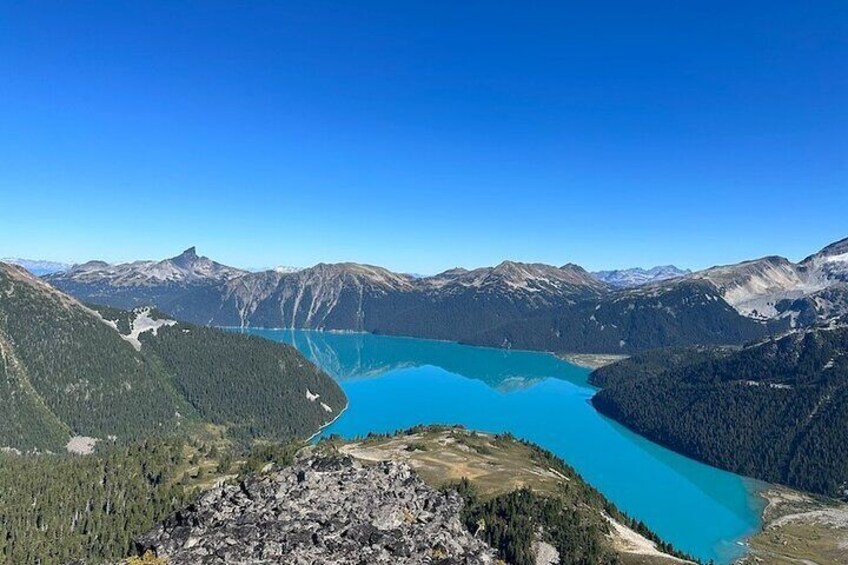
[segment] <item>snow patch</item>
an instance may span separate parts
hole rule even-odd
[[[766,386],[773,389],[790,390],[794,387],[792,385],[777,383],[767,383],[758,381],[748,380],[746,381],[741,381],[744,385],[748,386],[757,387]]]
[[[122,338],[132,344],[137,351],[141,351],[141,344],[139,337],[142,333],[150,331],[156,337],[158,329],[164,326],[171,326],[176,325],[177,321],[168,319],[155,319],[151,317],[151,312],[150,308],[136,309],[133,312],[136,316],[131,325],[131,331],[129,335],[120,334]]]
[[[99,440],[95,438],[84,436],[75,436],[70,438],[66,446],[66,450],[70,453],[81,455],[86,455],[91,454],[94,450],[95,445]]]
[[[840,254],[831,256],[824,256],[823,261],[828,263],[837,262],[848,262],[848,252]]]
[[[326,404],[322,402],[320,404],[323,409],[327,412],[332,413],[333,411],[331,407]]]
[[[321,395],[317,394],[312,393],[307,387],[306,392],[306,398],[311,402],[313,402],[319,398],[320,396]]]

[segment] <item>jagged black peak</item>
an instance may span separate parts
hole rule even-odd
[[[177,262],[186,262],[190,263],[200,258],[199,257],[196,251],[196,247],[192,246],[183,251],[182,253],[172,259]]]

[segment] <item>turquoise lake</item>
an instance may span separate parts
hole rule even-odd
[[[589,402],[596,390],[586,383],[589,371],[548,354],[465,346],[448,342],[358,334],[291,330],[250,329],[250,333],[293,345],[340,383],[351,402],[346,412],[322,433],[351,438],[373,432],[390,432],[420,424],[460,424],[479,431],[510,432],[555,452],[625,512],[645,522],[664,539],[700,559],[727,563],[744,553],[743,539],[758,530],[763,503],[757,493],[760,486],[757,482],[701,464],[656,445],[597,413]]]

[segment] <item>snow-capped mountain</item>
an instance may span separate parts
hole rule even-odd
[[[225,282],[220,288],[222,306],[217,315],[226,318],[227,322],[215,321],[215,323],[231,323],[235,325],[260,325],[278,327],[307,327],[343,329],[362,329],[366,306],[376,297],[407,293],[413,291],[412,280],[409,276],[393,273],[383,268],[353,263],[319,264],[313,267],[287,273],[269,271],[248,274]]]
[[[835,281],[848,282],[848,237],[827,246],[817,253],[803,260],[799,265],[799,270],[810,284],[826,285]]]
[[[295,273],[304,269],[303,268],[283,265],[279,265],[270,270],[282,274],[288,274]]]
[[[15,258],[2,258],[0,262],[21,266],[36,276],[41,276],[67,270],[71,265],[64,263],[51,261]]]
[[[624,288],[629,288],[661,281],[683,276],[692,273],[687,269],[681,269],[673,265],[666,265],[664,266],[656,266],[650,269],[634,268],[615,270],[598,271],[591,274],[597,279],[615,287]]]

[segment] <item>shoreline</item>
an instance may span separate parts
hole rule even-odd
[[[314,438],[319,435],[328,427],[335,423],[346,411],[350,405],[350,401],[348,399],[346,404],[334,418],[328,422],[319,427],[319,429],[306,439],[304,443],[311,443]]]
[[[819,565],[844,564],[848,555],[848,502],[803,492],[780,485],[765,483],[766,487],[759,493],[763,503],[761,530],[745,539],[746,555],[736,561],[733,565],[754,565],[758,563],[815,563]]]
[[[591,353],[554,353],[557,357],[570,363],[587,369],[594,370],[617,362],[629,358],[631,355],[623,354]]]
[[[447,339],[443,339],[405,335],[382,334],[361,330],[351,330],[308,328],[276,327],[260,326],[208,326],[226,330],[244,331],[257,330],[295,332],[310,332],[322,334],[349,335],[362,335],[380,338],[426,341],[505,352],[542,354],[552,356],[563,362],[585,369],[591,370],[631,356],[630,354],[610,353],[564,353],[547,350],[519,349],[508,347],[502,347],[490,345],[482,345]],[[585,362],[578,362],[569,357],[580,358],[609,358],[613,360],[603,365],[592,366]]]
[[[310,328],[299,328],[243,327],[230,327],[226,328],[250,334],[252,330],[262,330],[274,332],[305,332],[317,334],[343,335],[352,336],[360,335],[397,340],[420,340],[466,347],[480,348],[503,352],[520,352],[553,356],[559,361],[589,371],[594,369],[590,362],[597,367],[614,362],[629,356],[620,354],[570,354],[536,350],[520,350],[494,346],[480,346],[448,340],[379,334],[364,331],[344,330],[330,330]],[[744,480],[747,485],[746,489],[751,500],[762,500],[762,492],[772,485],[762,485],[760,481],[754,478],[741,475],[694,458],[687,454],[671,449],[659,442],[641,434],[636,433],[639,437],[680,456],[723,472],[735,475]],[[766,524],[761,508],[758,504],[755,513],[758,519],[754,528],[740,537],[727,541],[743,548],[742,555],[726,560],[726,565],[733,565],[752,555],[748,541],[762,532]],[[305,441],[311,443],[340,418],[349,407],[350,401],[344,407],[331,421],[323,425]],[[627,425],[605,415],[601,411],[594,409],[598,415],[633,432]],[[591,388],[597,393],[597,388],[586,385]]]

